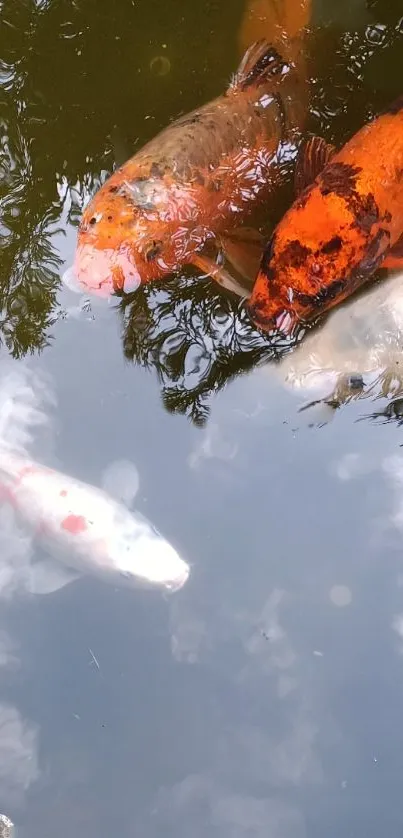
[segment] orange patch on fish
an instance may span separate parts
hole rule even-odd
[[[61,525],[62,529],[63,529],[74,535],[80,534],[88,529],[88,525],[86,519],[82,516],[78,515],[70,514],[62,521]]]

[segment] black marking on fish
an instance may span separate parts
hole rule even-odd
[[[338,279],[334,281],[324,288],[320,289],[320,291],[314,294],[308,294],[294,290],[294,298],[303,306],[310,309],[320,309],[330,301],[335,299],[345,289],[346,281]]]
[[[362,172],[362,168],[341,162],[334,162],[327,165],[319,177],[321,194],[325,196],[332,193],[344,199],[355,220],[351,226],[357,228],[365,234],[371,233],[372,226],[380,221],[380,214],[378,205],[372,192],[362,195],[356,188],[358,175]]]
[[[273,254],[275,245],[275,239],[276,237],[274,233],[269,240],[263,252],[260,267],[260,271],[265,277],[269,286],[275,276],[275,271],[271,264]]]
[[[281,271],[282,266],[289,267],[300,268],[305,264],[308,257],[312,254],[312,250],[308,247],[302,244],[299,240],[296,239],[289,242],[279,255],[278,260],[278,266]]]
[[[246,301],[245,307],[249,317],[254,322],[259,325],[259,327],[263,329],[267,329],[275,326],[275,320],[273,316],[267,316],[262,313],[264,309],[266,304],[264,299],[259,298],[252,304]]]
[[[354,166],[343,162],[335,162],[328,164],[319,176],[319,182],[321,194],[326,195],[333,193],[347,200],[351,198],[356,192],[356,184],[357,178],[362,170],[361,167]]]
[[[377,268],[385,255],[384,249],[380,254],[380,248],[385,238],[390,239],[390,232],[384,228],[380,228],[375,236],[369,244],[367,248],[364,256],[356,270],[357,275],[371,275]]]
[[[390,250],[389,254],[394,256],[397,258],[403,258],[403,235],[402,235],[393,246]]]
[[[363,232],[367,234],[371,232],[372,226],[380,220],[380,215],[378,206],[372,193],[363,196],[356,192],[355,192],[348,201],[348,205],[350,210],[355,217],[355,221],[352,225],[352,227],[356,227]]]
[[[330,254],[339,252],[343,245],[342,239],[338,236],[335,236],[327,242],[319,249],[322,254]]]

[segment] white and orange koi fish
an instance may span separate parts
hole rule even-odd
[[[30,460],[17,453],[0,448],[0,494],[32,529],[35,535],[52,559],[61,559],[66,569],[61,570],[54,561],[40,561],[32,564],[29,569],[30,578],[28,588],[35,593],[47,593],[58,589],[82,574],[94,574],[113,583],[136,587],[140,586],[157,587],[170,591],[178,591],[189,577],[189,567],[172,546],[141,513],[131,511],[105,491]]]

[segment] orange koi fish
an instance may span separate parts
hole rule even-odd
[[[314,137],[303,145],[298,156],[295,173],[297,199],[278,224],[263,254],[260,267],[247,307],[251,320],[263,330],[279,329],[289,335],[299,321],[308,322],[344,300],[370,278],[379,267],[390,268],[401,267],[403,263],[403,96],[355,134],[339,152],[320,138]]]
[[[73,270],[78,283],[94,293],[105,295],[115,292],[135,290],[138,286],[176,272],[185,265],[193,265],[239,292],[238,284],[204,252],[206,244],[222,245],[224,235],[230,235],[259,201],[267,200],[276,183],[276,165],[282,152],[296,142],[299,120],[303,117],[302,108],[298,110],[298,78],[293,69],[268,42],[263,40],[253,44],[247,51],[227,91],[216,99],[172,123],[113,173],[93,197],[82,215]],[[247,230],[245,235],[251,245],[251,238]]]

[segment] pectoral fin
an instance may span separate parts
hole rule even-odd
[[[220,239],[223,251],[227,259],[234,267],[239,274],[253,286],[258,273],[265,244],[265,239],[256,229],[244,227],[246,228],[237,228],[225,234],[221,235]],[[244,288],[244,295],[249,294],[251,289]]]
[[[242,298],[247,297],[247,291],[241,284],[236,281],[226,269],[221,266],[216,264],[212,259],[205,255],[200,253],[197,253],[192,256],[192,264],[204,273],[211,277],[229,291]]]
[[[294,187],[296,195],[299,196],[304,189],[313,183],[315,179],[325,167],[332,157],[336,152],[335,146],[327,143],[323,138],[316,136],[312,136],[301,144],[297,157],[294,176]]]
[[[109,465],[104,471],[102,479],[102,489],[117,500],[122,502],[130,507],[138,491],[140,479],[138,471],[135,465],[128,460],[117,460]]]
[[[79,578],[80,574],[63,566],[60,566],[50,559],[36,562],[31,565],[27,568],[25,582],[27,590],[33,594],[48,594],[57,591]]]

